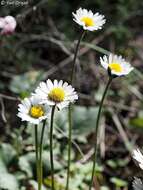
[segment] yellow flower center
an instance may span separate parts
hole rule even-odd
[[[63,89],[58,87],[55,88],[54,87],[48,95],[48,98],[53,101],[56,102],[62,102],[63,101],[65,97],[65,93]]]
[[[34,106],[32,106],[29,113],[33,118],[38,118],[44,115],[44,110],[42,106],[38,105]]]
[[[84,17],[80,20],[85,23],[85,26],[90,27],[90,26],[94,26],[95,24],[93,19],[88,17]]]
[[[113,63],[115,62],[111,63],[108,65],[111,70],[117,72],[121,72],[122,70],[122,68],[120,64],[118,63]]]

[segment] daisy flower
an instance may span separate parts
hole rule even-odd
[[[100,62],[103,67],[107,70],[108,70],[111,75],[119,76],[123,76],[129,74],[133,69],[133,67],[131,67],[130,63],[125,61],[126,60],[121,57],[123,56],[119,56],[111,54],[108,56],[105,55],[103,58],[100,58]]]
[[[107,20],[105,20],[103,15],[101,15],[98,13],[93,14],[93,13],[90,9],[89,11],[85,9],[80,8],[75,12],[77,13],[72,13],[73,17],[74,17],[73,20],[78,24],[82,26],[84,30],[94,31],[102,28],[103,24],[105,24],[105,21]]]
[[[27,121],[34,124],[39,124],[41,121],[46,119],[49,115],[50,111],[50,109],[48,105],[42,105],[41,103],[41,99],[37,98],[39,97],[33,96],[29,98],[25,98],[21,103],[21,104],[18,105],[18,111],[19,111],[17,115],[19,117],[23,120],[21,121]]]
[[[140,150],[139,149],[135,149],[135,151],[134,149],[132,155],[133,159],[135,159],[138,163],[140,168],[143,169],[143,156]]]
[[[0,33],[3,34],[10,34],[14,32],[16,27],[17,23],[15,18],[11,16],[8,16],[4,17],[0,17],[0,26],[1,32]]]
[[[61,110],[63,108],[68,106],[70,104],[68,103],[73,103],[74,101],[78,99],[78,97],[77,93],[76,93],[74,88],[66,82],[63,82],[61,79],[59,82],[56,80],[55,79],[53,83],[49,78],[46,82],[41,82],[35,91],[35,95],[42,98],[43,99],[42,103],[47,103],[47,104],[52,106],[55,105]]]

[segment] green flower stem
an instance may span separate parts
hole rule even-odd
[[[39,149],[39,164],[40,174],[39,179],[40,177],[39,181],[40,185],[39,183],[40,188],[39,186],[40,190],[41,190],[43,179],[43,172],[42,157],[43,144],[43,140],[44,134],[46,124],[46,120],[44,120],[43,123],[41,134],[40,142]]]
[[[70,171],[71,155],[71,145],[72,129],[72,107],[70,103],[68,110],[68,118],[69,128],[68,143],[68,160],[67,175],[66,186],[66,190],[70,189],[69,188],[69,183]],[[74,75],[75,71],[76,61],[78,53],[79,48],[81,41],[85,34],[85,33],[84,29],[81,34],[77,43],[74,56],[72,68],[71,75],[71,86],[73,83]]]
[[[56,106],[55,104],[52,108],[51,114],[50,129],[50,156],[51,168],[51,172],[52,186],[51,190],[54,190],[54,169],[53,154],[53,127],[54,115]]]
[[[75,51],[73,62],[71,74],[71,86],[73,83],[74,75],[75,71],[76,61],[77,57],[80,44],[85,34],[85,30],[83,30],[78,40]]]
[[[38,125],[35,125],[35,148],[36,152],[35,150],[36,154],[36,170],[37,178],[38,186],[38,190],[40,190],[39,175],[40,177],[39,172],[39,152],[38,139]]]
[[[105,98],[108,91],[108,90],[113,78],[111,77],[109,77],[109,79],[103,94],[100,104],[98,113],[96,123],[95,135],[95,139],[94,154],[93,163],[92,174],[90,183],[89,190],[91,190],[92,186],[95,173],[96,161],[97,154],[98,144],[97,145],[98,139],[98,132],[100,117],[104,101]]]
[[[71,136],[72,138],[72,109],[71,111],[72,107],[70,103],[68,110],[68,118],[69,128],[68,143],[68,163],[67,174],[66,189],[67,190],[68,190],[69,186],[70,171],[71,156],[71,147],[72,141],[71,143],[72,139]]]

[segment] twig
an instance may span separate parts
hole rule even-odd
[[[125,145],[125,146],[130,153],[132,149],[132,146],[125,131],[124,130],[120,121],[116,114],[113,114],[112,112],[112,118],[121,136]]]
[[[45,79],[49,77],[49,76],[53,74],[59,70],[59,68],[62,68],[69,64],[73,60],[73,56],[75,55],[71,54],[70,53],[69,57],[68,57],[59,63],[57,67],[57,65],[52,67],[50,70],[45,73]],[[41,35],[31,35],[30,38],[34,40],[46,40],[50,41],[51,40],[49,36],[43,34]],[[111,33],[110,29],[109,31],[107,31],[103,34],[105,35],[102,35],[95,39],[90,43],[94,44],[97,44],[102,41],[105,37],[111,34]],[[79,57],[87,53],[90,49],[90,47],[86,47],[86,46],[80,49],[78,57]],[[27,39],[27,37],[23,39],[21,43],[20,44],[20,45],[28,41],[29,41],[29,35]],[[17,45],[16,50],[19,48],[19,43],[18,46]],[[52,39],[53,42],[56,42],[58,41],[56,40],[53,41],[53,38]],[[62,47],[63,49],[63,44]],[[65,50],[65,45],[64,48]]]
[[[3,94],[0,93],[0,98],[2,98],[15,101],[20,101],[20,98],[16,97],[14,97]]]
[[[94,151],[93,147],[90,151],[87,151],[89,152],[85,155],[84,156],[81,160],[78,161],[78,162],[83,164],[87,162],[92,156],[94,152]]]
[[[5,114],[5,108],[4,103],[2,98],[0,98],[1,108],[1,115],[4,122],[7,123],[7,120]]]
[[[104,104],[110,107],[115,107],[116,109],[129,111],[132,112],[137,112],[138,109],[134,107],[131,107],[127,105],[124,105],[120,103],[115,102],[108,100],[108,102],[104,101],[106,102]],[[80,99],[85,100],[91,101],[92,98],[92,106],[97,106],[97,103],[95,99],[93,100],[92,96],[90,95],[85,94],[81,93],[79,93],[79,95]]]

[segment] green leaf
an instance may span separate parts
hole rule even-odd
[[[45,173],[49,172],[51,169],[50,159],[49,152],[45,151],[44,150],[42,155],[43,159],[43,165],[45,169]],[[61,166],[60,162],[55,159],[54,160],[54,167],[55,171],[61,170],[62,168],[62,164]]]
[[[108,160],[107,163],[109,167],[110,165],[110,167],[115,169],[116,168],[118,167],[117,162],[113,160]]]
[[[43,164],[44,172],[46,173],[50,171],[51,169],[50,163],[50,159],[49,152],[45,151],[44,150],[42,156]],[[33,152],[31,152],[26,155],[25,156],[29,163],[34,169],[36,164],[35,153]],[[59,170],[63,167],[62,166],[59,162],[54,159],[54,168],[55,170]]]
[[[113,177],[109,180],[118,187],[126,187],[127,186],[127,182],[121,179],[114,177]]]
[[[102,186],[101,189],[102,190],[108,190],[110,189],[106,186]]]
[[[1,172],[6,173],[7,173],[7,168],[3,160],[0,158],[0,172],[3,173]]]
[[[13,190],[19,190],[18,183],[18,182],[14,176],[8,173],[0,173],[0,189]]]
[[[61,190],[65,189],[65,187],[63,183],[59,182],[56,178],[56,176],[54,180],[55,189],[57,190]],[[51,189],[52,182],[51,178],[48,178],[48,177],[44,179],[44,183],[46,187],[50,187]]]
[[[130,161],[130,159],[128,158],[124,159],[118,159],[117,162],[119,167],[125,167]]]
[[[12,145],[6,143],[2,143],[0,146],[0,156],[2,159],[6,164],[6,165],[11,164],[9,163],[13,160],[16,155],[16,151],[15,150],[12,146]]]
[[[98,108],[97,107],[87,108],[79,106],[77,106],[74,108],[73,117],[74,124],[73,126],[74,134],[75,134],[79,136],[80,133],[80,135],[84,134],[88,135],[90,133],[95,130],[95,123],[98,110]]]
[[[141,117],[142,118],[138,118],[132,119],[130,120],[130,124],[135,127],[142,128],[143,128],[143,118]]]
[[[15,76],[12,80],[10,84],[10,90],[15,93],[20,94],[21,98],[23,98],[29,95],[32,90],[34,90],[34,89],[40,81],[41,80],[43,79],[43,75],[44,76],[42,71],[30,71],[26,73],[23,73],[25,74]]]
[[[35,145],[35,126],[29,123],[28,124],[26,128],[26,132],[28,136],[25,142],[26,145],[31,144]],[[48,145],[48,141],[47,137],[49,130],[49,125],[47,120],[44,134],[43,141],[43,146]],[[42,126],[44,124],[40,123],[38,126],[38,140],[40,141]]]
[[[19,164],[20,169],[26,173],[28,177],[32,177],[32,168],[28,160],[27,161],[27,157],[23,156],[22,155],[19,159],[18,166]]]
[[[114,159],[107,160],[107,165],[114,169],[120,167],[125,167],[129,162],[129,158],[124,158],[126,159],[118,159],[112,160]]]
[[[86,108],[82,106],[74,106],[73,113],[73,137],[78,139],[79,140],[85,136],[89,134],[93,131],[95,130],[95,126],[96,118],[98,110],[98,107]],[[57,113],[55,118],[55,122],[57,126],[62,128],[67,132],[68,125],[67,116],[68,113],[66,112],[69,110],[64,110],[63,112],[59,112]]]

